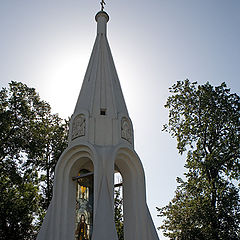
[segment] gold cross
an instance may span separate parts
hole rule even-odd
[[[101,6],[101,11],[104,11],[104,5],[106,5],[105,1],[103,0],[100,2]]]

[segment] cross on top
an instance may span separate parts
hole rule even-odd
[[[101,6],[101,11],[104,11],[104,5],[106,5],[105,1],[103,0],[100,2]]]

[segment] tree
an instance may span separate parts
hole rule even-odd
[[[55,114],[51,114],[51,108],[49,104],[42,100],[33,88],[30,88],[19,82],[11,82],[8,89],[4,87],[0,92],[0,171],[1,175],[0,182],[1,197],[0,213],[2,217],[0,227],[0,239],[13,239],[15,232],[18,239],[29,239],[33,238],[48,206],[51,199],[52,184],[54,169],[58,158],[66,146],[67,140],[67,129],[68,123],[60,118]]]
[[[54,173],[55,167],[60,156],[63,151],[67,146],[68,121],[63,121],[59,116],[55,114],[51,114],[51,110],[49,105],[49,108],[40,115],[37,122],[33,122],[32,126],[31,126],[33,137],[39,141],[35,141],[31,142],[31,149],[28,153],[28,158],[25,164],[25,168],[36,169],[40,174],[42,199],[42,206],[45,211],[50,203],[52,196],[53,187]]]
[[[177,138],[177,147],[180,154],[187,152],[185,179],[177,178],[178,185],[175,196],[169,204],[162,208],[158,208],[159,216],[164,217],[163,225],[160,228],[164,230],[164,235],[170,237],[170,239],[213,239],[240,239],[240,200],[239,196],[240,164],[240,97],[236,94],[232,94],[224,82],[215,88],[208,83],[201,85],[186,80],[184,81],[179,81],[170,88],[171,95],[167,100],[165,107],[169,109],[169,120],[163,129],[171,134],[171,136]]]
[[[123,200],[121,196],[121,189],[119,188],[114,191],[115,194],[114,199],[114,204],[115,220],[115,224],[119,240],[124,240],[124,233],[123,226],[124,228],[123,221]]]
[[[1,216],[0,221],[0,240],[13,239],[22,239],[27,240],[34,239],[34,237],[36,230],[33,224],[34,218],[34,213],[37,212],[38,200],[39,202],[38,189],[36,179],[33,174],[25,173],[22,177],[22,175],[16,167],[15,165],[11,166],[12,165],[2,164],[0,166],[0,212]]]

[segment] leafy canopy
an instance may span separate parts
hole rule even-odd
[[[0,222],[0,240],[11,239],[34,239],[52,196],[52,184],[55,166],[60,155],[66,146],[67,140],[67,122],[58,117],[56,114],[52,114],[50,105],[41,99],[34,89],[22,83],[13,81],[9,84],[9,88],[3,88],[0,92],[0,213],[1,217]]]
[[[161,227],[170,239],[239,239],[240,235],[240,203],[239,194],[240,166],[240,100],[238,95],[231,93],[224,82],[220,86],[214,87],[207,83],[203,85],[199,85],[195,82],[191,83],[188,79],[184,81],[179,81],[170,88],[171,95],[167,100],[165,107],[169,109],[169,120],[163,129],[168,132],[177,139],[177,148],[180,154],[187,152],[185,181],[179,178],[177,180],[179,184],[173,199],[168,205],[162,208],[158,208],[161,217],[165,217],[163,224]]]

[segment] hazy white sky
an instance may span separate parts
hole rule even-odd
[[[236,0],[144,0],[120,1],[106,0],[106,10],[110,16],[110,20],[108,24],[108,37],[130,116],[134,124],[135,136],[135,148],[143,163],[146,175],[148,204],[156,226],[160,225],[155,206],[165,206],[173,196],[176,185],[176,176],[182,176],[184,169],[184,159],[178,155],[176,148],[176,142],[166,133],[161,132],[162,126],[167,121],[168,113],[163,106],[169,93],[168,88],[178,80],[188,79],[202,83],[208,81],[215,86],[225,81],[232,91],[240,94],[240,1]],[[59,113],[62,118],[72,115],[96,35],[96,23],[94,18],[100,7],[99,1],[67,0],[0,0],[0,87],[6,86],[12,80],[21,81],[36,89],[40,94],[41,98],[49,102],[54,112]]]

